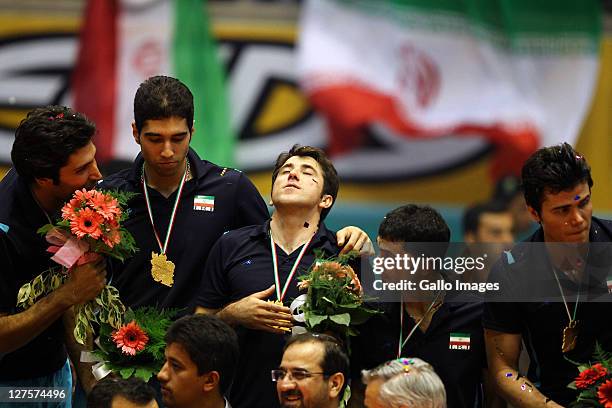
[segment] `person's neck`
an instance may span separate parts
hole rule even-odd
[[[200,400],[191,405],[192,408],[225,408],[225,400],[223,396],[216,393],[207,394]]]
[[[158,174],[149,167],[145,161],[145,173],[147,186],[151,187],[167,198],[178,189],[186,167],[188,158],[185,158],[184,164],[180,166],[180,170],[175,174],[167,176]],[[189,174],[186,181],[190,178]]]
[[[35,184],[31,185],[31,191],[34,199],[42,210],[44,211],[47,217],[49,217],[56,213],[62,206],[64,201],[59,199],[49,192]]]
[[[296,249],[308,241],[317,231],[320,214],[316,211],[287,211],[277,208],[272,217],[270,224],[271,233],[275,243],[281,247],[288,255]]]

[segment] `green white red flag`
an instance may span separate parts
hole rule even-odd
[[[538,147],[565,141],[575,143],[590,104],[597,77],[601,28],[600,3],[595,0],[576,1],[572,0],[549,1],[453,0],[430,1],[410,0],[311,0],[305,2],[300,27],[298,66],[302,86],[314,107],[326,117],[330,136],[330,146],[333,153],[341,153],[354,148],[364,141],[366,128],[374,124],[384,126],[406,137],[429,138],[452,135],[465,136],[482,135],[499,147],[493,170],[494,175],[516,172],[526,157]]]

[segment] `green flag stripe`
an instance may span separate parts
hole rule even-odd
[[[218,57],[216,45],[210,31],[206,5],[202,0],[175,0],[173,51],[174,71],[179,79],[185,83],[191,90],[194,96],[194,127],[196,132],[192,140],[191,145],[201,157],[222,166],[233,167],[235,138],[231,129],[228,100],[223,69]]]
[[[407,30],[413,29],[445,33],[473,35],[482,40],[492,42],[497,46],[520,52],[545,52],[568,53],[585,52],[594,53],[599,51],[599,41],[602,30],[602,17],[600,1],[594,0],[560,0],[556,1],[548,0],[537,1],[526,0],[384,0],[373,2],[369,0],[332,0],[339,4],[360,10],[370,16],[381,16],[390,20]]]

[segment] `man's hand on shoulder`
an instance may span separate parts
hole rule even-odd
[[[375,254],[374,253],[372,242],[365,231],[355,226],[347,226],[337,232],[336,237],[338,246],[342,247],[341,254],[347,253],[353,250],[359,251],[360,255],[370,256]]]
[[[268,298],[274,294],[275,286],[274,285],[263,291],[254,293],[223,308],[218,314],[222,319],[231,324],[236,325],[240,325],[252,329],[265,331],[278,334],[282,334],[286,332],[278,327],[291,328],[293,325],[291,319],[290,309],[284,306],[279,305],[263,300]]]

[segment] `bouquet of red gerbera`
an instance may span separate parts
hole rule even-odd
[[[576,400],[571,406],[574,407],[595,407],[612,408],[612,354],[603,350],[601,346],[597,343],[595,348],[595,352],[593,358],[596,363],[589,365],[581,365],[577,363],[580,373],[576,379],[567,386],[570,388],[581,391]]]
[[[129,322],[116,329],[108,324],[102,324],[100,328],[100,336],[96,342],[97,347],[95,351],[86,354],[82,361],[98,363],[92,367],[94,375],[98,380],[113,372],[118,374],[125,378],[135,376],[147,381],[154,375],[161,370],[165,359],[164,352],[166,344],[164,338],[168,328],[179,311],[175,309],[161,310],[150,307],[143,307],[132,310],[128,309],[124,317],[124,321]]]
[[[54,224],[46,224],[37,231],[52,245],[46,250],[53,254],[52,259],[60,265],[44,272],[20,288],[18,295],[17,306],[27,308],[34,304],[40,297],[48,294],[59,287],[67,278],[73,267],[96,260],[100,256],[109,256],[123,261],[137,250],[133,236],[120,225],[128,217],[122,209],[134,193],[106,192],[82,189],[75,192],[71,200],[62,207],[62,219]],[[107,323],[119,328],[125,308],[121,302],[116,288],[107,285],[96,299],[77,307],[74,334],[76,341],[83,344],[88,333],[93,331],[92,322]]]

